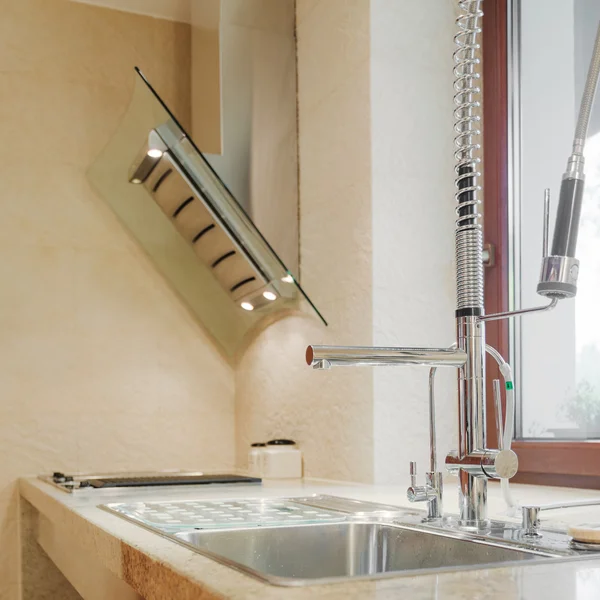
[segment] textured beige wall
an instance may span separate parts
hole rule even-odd
[[[222,138],[222,112],[220,38],[221,0],[196,0],[191,6],[192,29],[191,34],[191,136],[198,148],[204,153],[221,153],[223,149]]]
[[[369,61],[369,0],[297,0],[301,272],[303,285],[329,321],[328,329],[307,318],[295,317],[278,322],[262,333],[246,353],[236,372],[236,423],[238,464],[246,465],[248,444],[276,436],[290,436],[297,440],[305,453],[305,473],[312,476],[370,482],[373,476],[373,375],[370,369],[335,370],[327,372],[313,372],[304,364],[304,350],[308,343],[370,344],[372,340],[371,245],[371,195]]]
[[[59,0],[0,0],[0,125],[2,173],[0,235],[0,365],[0,598],[16,598],[19,576],[16,477],[54,471],[228,467],[233,463],[234,383],[230,368],[215,354],[195,322],[104,203],[89,189],[84,171],[110,137],[126,107],[134,81],[133,65],[139,65],[186,123],[189,119],[190,26]]]

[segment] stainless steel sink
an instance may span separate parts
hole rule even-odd
[[[302,498],[257,498],[210,500],[204,498],[177,501],[114,503],[102,506],[105,510],[153,531],[231,567],[276,585],[294,586],[326,583],[358,578],[378,578],[465,568],[481,568],[535,560],[595,558],[599,553],[574,547],[565,532],[546,529],[531,538],[519,525],[493,521],[485,528],[476,532],[462,529],[452,516],[434,522],[426,521],[424,512],[340,497],[316,495]]]
[[[543,554],[491,544],[477,540],[461,539],[440,533],[420,530],[408,526],[363,520],[364,521],[220,530],[201,530],[182,532],[173,535],[177,540],[197,551],[228,565],[277,585],[305,585],[351,578],[367,578],[404,574],[424,569],[433,570],[540,559]]]

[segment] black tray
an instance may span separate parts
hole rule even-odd
[[[175,474],[171,475],[165,474],[166,475],[146,476],[128,476],[110,477],[99,479],[92,479],[88,480],[89,485],[95,488],[124,487],[135,487],[158,486],[210,484],[253,483],[260,483],[262,479],[253,477],[224,474],[202,475],[179,475]]]

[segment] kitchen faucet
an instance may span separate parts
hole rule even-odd
[[[600,27],[580,109],[573,148],[562,183],[551,255],[548,245],[549,213],[549,192],[544,197],[544,242],[542,268],[537,292],[550,300],[548,305],[489,315],[484,312],[483,236],[478,209],[480,203],[477,166],[481,160],[474,155],[480,148],[477,110],[479,106],[477,37],[481,32],[481,0],[458,0],[461,13],[456,22],[458,31],[454,39],[457,48],[454,53],[455,155],[457,217],[455,233],[457,304],[455,315],[457,341],[453,348],[368,347],[309,346],[306,353],[307,363],[317,369],[347,366],[417,365],[430,367],[430,471],[426,474],[426,486],[416,486],[416,465],[411,463],[411,486],[408,491],[409,501],[428,501],[428,520],[442,518],[442,476],[437,470],[435,451],[435,419],[433,381],[437,367],[458,368],[459,406],[459,447],[445,458],[446,469],[459,477],[460,527],[479,530],[489,527],[487,515],[487,479],[511,479],[518,471],[518,457],[502,443],[502,418],[497,417],[499,449],[487,448],[486,413],[486,377],[485,362],[486,348],[498,360],[503,360],[495,349],[486,346],[485,327],[487,321],[550,310],[562,299],[575,296],[579,263],[575,256],[584,178],[583,148],[600,69]],[[507,422],[514,416],[507,413]],[[499,390],[496,399],[499,407]]]
[[[485,353],[485,345],[481,334],[470,341],[460,335],[461,331],[469,332],[468,327],[462,328],[464,317],[459,317],[459,335],[457,348],[421,348],[407,347],[391,348],[308,346],[306,353],[307,363],[317,369],[328,369],[341,366],[364,366],[417,365],[430,367],[430,441],[431,451],[430,470],[426,476],[426,486],[416,486],[416,464],[411,462],[411,486],[408,491],[409,500],[414,502],[428,501],[428,519],[442,518],[442,474],[436,470],[434,393],[433,386],[435,371],[439,366],[459,368],[460,410],[459,450],[449,454],[446,460],[446,469],[458,475],[460,484],[461,526],[481,529],[488,525],[486,510],[487,490],[487,478],[511,478],[517,472],[518,460],[516,455],[511,449],[486,449],[484,379],[475,369],[484,369],[483,356],[479,356],[479,352]],[[484,326],[482,322],[477,329],[480,333]]]

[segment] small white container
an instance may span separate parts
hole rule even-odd
[[[264,455],[266,447],[266,443],[253,443],[249,452],[248,459],[248,475],[256,477],[263,477],[263,471]]]
[[[269,441],[266,446],[262,451],[263,465],[262,476],[267,479],[294,478],[302,478],[302,453],[293,440],[279,439]]]

